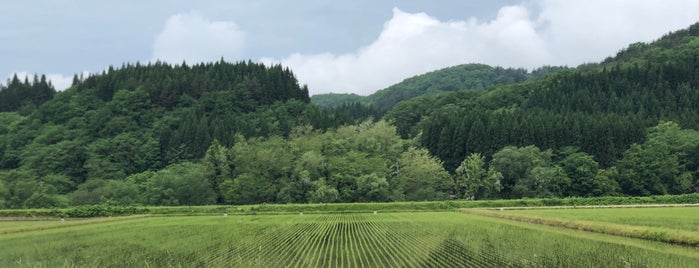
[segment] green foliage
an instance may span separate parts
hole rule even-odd
[[[144,208],[139,208],[131,206],[100,205],[93,205],[89,206],[78,206],[67,209],[61,210],[52,210],[53,216],[60,217],[80,218],[103,217],[122,216],[127,215],[144,214],[148,212],[148,210]]]
[[[265,203],[345,202],[368,201],[388,201],[389,184],[386,175],[390,173],[390,165],[396,162],[403,150],[402,142],[395,133],[395,129],[384,122],[366,121],[360,124],[342,127],[322,133],[305,126],[295,128],[288,139],[278,137],[246,139],[240,136],[228,154],[233,176],[224,180],[220,186],[225,202],[236,204]]]
[[[695,153],[699,147],[699,131],[693,130],[681,130],[678,124],[671,122],[662,122],[657,126],[650,129],[646,141],[641,144],[634,144],[624,154],[618,165],[619,172],[618,179],[624,193],[634,195],[680,194],[690,192],[694,190],[693,170],[690,168],[697,166]]]
[[[536,191],[541,187],[547,187],[550,185],[543,185],[544,181],[537,181],[538,179],[531,171],[538,167],[550,167],[552,152],[548,151],[542,151],[535,146],[519,147],[508,146],[494,154],[491,163],[491,167],[496,171],[501,173],[503,178],[502,183],[503,187],[502,192],[502,196],[510,198],[532,197],[536,196]]]
[[[0,208],[8,208],[7,201],[10,197],[10,192],[8,188],[5,185],[4,181],[0,180]]]
[[[202,160],[202,164],[204,168],[205,176],[209,181],[217,197],[217,203],[223,203],[223,197],[220,188],[221,183],[226,179],[231,177],[232,169],[229,159],[229,150],[219,143],[218,140],[214,140]]]
[[[356,193],[359,202],[385,202],[390,200],[390,186],[386,178],[380,177],[375,173],[370,174],[361,176],[357,179],[357,189]]]
[[[330,93],[328,94],[320,94],[314,95],[310,97],[311,102],[317,105],[322,108],[331,108],[353,103],[357,103],[362,101],[365,97],[360,95],[352,94],[340,94]]]
[[[75,191],[76,202],[106,202],[93,195],[105,195],[91,185],[78,189],[81,184],[91,181],[120,181],[132,175],[152,170],[159,170],[177,163],[203,161],[207,178],[219,203],[224,201],[218,185],[232,174],[228,159],[212,160],[215,150],[204,160],[208,148],[217,148],[211,144],[217,140],[219,149],[233,146],[236,133],[248,137],[287,137],[293,128],[302,125],[313,125],[324,129],[355,121],[354,117],[342,120],[338,114],[322,110],[310,103],[306,86],[300,86],[291,71],[278,65],[269,67],[251,62],[229,63],[222,61],[191,66],[185,64],[173,66],[161,62],[145,65],[129,63],[117,69],[111,67],[105,72],[84,77],[75,77],[72,88],[31,104],[34,108],[22,110],[22,114],[1,112],[0,120],[0,170],[21,170],[23,180],[37,181],[41,178],[52,187],[49,192],[60,195]],[[0,86],[0,102],[7,100],[4,96],[21,87],[29,91],[43,83],[41,79],[34,83],[13,80],[8,87]],[[25,202],[31,196],[23,196],[21,191],[11,191],[12,200],[4,206],[17,207],[41,203],[37,201]],[[121,199],[120,194],[113,193],[116,202],[148,202],[145,197]],[[26,182],[25,189],[39,189],[30,182]],[[145,192],[143,185],[136,184],[141,195]],[[11,182],[9,188],[14,189],[16,182]]]
[[[615,194],[618,190],[618,184],[613,178],[608,175],[609,172],[616,172],[601,170],[598,164],[591,155],[581,152],[576,151],[567,155],[559,163],[571,181],[569,191],[564,195],[569,196],[599,196]]]
[[[18,112],[21,114],[26,115],[30,114],[39,106],[45,102],[53,98],[56,93],[56,91],[51,82],[47,80],[45,74],[39,78],[36,74],[31,82],[27,79],[21,81],[16,74],[8,80],[6,85],[0,84],[0,112]]]
[[[195,163],[183,162],[185,163],[176,164],[169,166],[164,169],[154,173],[145,182],[144,192],[142,193],[143,203],[151,205],[186,205],[184,206],[213,204],[216,199],[216,195],[204,173],[203,167]]]
[[[399,83],[378,91],[362,100],[376,107],[380,107],[384,112],[389,110],[402,101],[410,99],[418,96],[434,94],[444,92],[451,92],[461,90],[484,90],[496,85],[501,85],[522,82],[527,80],[527,71],[524,69],[507,69],[480,64],[466,64],[446,68],[406,79]]]
[[[80,185],[77,190],[72,192],[67,196],[70,198],[72,206],[73,205],[109,204],[116,205],[129,205],[139,203],[140,196],[138,187],[132,180],[111,180],[91,179]]]
[[[455,171],[455,192],[458,199],[477,199],[492,198],[496,197],[499,192],[502,188],[501,181],[503,179],[503,175],[499,172],[492,169],[488,170],[485,167],[485,158],[479,154],[474,153],[468,156]]]
[[[448,191],[453,188],[450,176],[444,169],[441,162],[432,156],[424,149],[410,148],[402,154],[397,163],[396,172],[392,181],[394,184],[394,200],[409,201],[442,200],[448,198]]]
[[[683,128],[699,130],[699,118],[696,103],[699,103],[698,82],[695,71],[699,63],[696,58],[699,47],[698,37],[685,30],[680,30],[650,44],[630,46],[628,53],[598,64],[590,64],[573,69],[556,72],[528,82],[494,87],[486,91],[457,92],[413,99],[400,104],[387,114],[387,120],[396,126],[403,138],[418,137],[419,143],[444,162],[446,170],[453,171],[466,156],[477,152],[488,158],[506,146],[523,146],[534,145],[544,150],[550,149],[557,150],[570,146],[578,147],[581,152],[591,155],[601,168],[612,167],[633,143],[643,143],[646,129],[668,120],[675,122]],[[587,175],[588,180],[595,176]]]

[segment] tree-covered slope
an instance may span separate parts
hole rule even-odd
[[[331,108],[348,104],[357,103],[362,101],[366,97],[355,94],[345,94],[329,93],[327,94],[319,94],[311,96],[311,102],[317,105],[322,108]]]
[[[527,71],[524,69],[507,69],[480,64],[465,64],[446,68],[409,78],[387,88],[378,91],[366,98],[365,102],[373,105],[377,107],[391,108],[401,101],[424,95],[462,90],[484,90],[492,86],[506,84],[521,82],[527,80]]]
[[[516,83],[539,78],[549,73],[556,72],[567,69],[566,67],[559,67],[545,66],[529,72],[524,69],[518,69],[495,67],[482,64],[464,64],[434,71],[408,78],[399,83],[378,91],[366,97],[353,94],[321,94],[312,96],[311,101],[322,107],[332,107],[355,102],[360,102],[366,105],[377,107],[382,113],[391,109],[399,102],[423,95],[431,95],[440,93],[467,90],[485,90],[493,86]]]
[[[162,169],[172,164],[200,160],[214,140],[225,146],[232,146],[236,135],[247,137],[287,136],[295,126],[310,125],[320,129],[356,122],[356,117],[341,109],[325,111],[310,103],[307,88],[299,85],[291,71],[280,66],[267,66],[251,62],[229,63],[221,62],[189,66],[185,64],[172,66],[164,63],[126,65],[86,77],[75,77],[73,86],[65,91],[39,98],[26,97],[24,113],[0,112],[0,200],[10,207],[46,206],[65,202],[55,198],[80,189],[93,189],[108,180],[122,180],[133,174]],[[21,83],[14,80],[0,92],[15,92],[16,87],[31,92],[32,88],[47,85],[42,78],[34,83]]]
[[[672,121],[685,129],[699,129],[699,25],[694,25],[687,29],[676,31],[650,44],[635,44],[602,63],[587,65],[550,75],[535,81],[496,87],[484,92],[462,92],[420,97],[399,104],[386,116],[404,137],[417,137],[420,143],[443,161],[448,170],[455,170],[470,153],[479,153],[489,157],[507,146],[523,146],[534,145],[540,148],[558,150],[571,146],[591,155],[603,167],[610,167],[628,160],[632,143],[641,144],[647,140],[646,130],[664,121]],[[667,150],[678,154],[680,165],[668,174],[690,174],[696,183],[696,159],[683,154],[696,150],[696,144],[690,142],[679,151]],[[635,190],[621,189],[626,194],[677,193],[666,187],[644,185]],[[671,185],[668,180],[658,185]]]

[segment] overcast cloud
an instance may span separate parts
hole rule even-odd
[[[171,16],[167,21],[162,31],[156,36],[153,48],[153,55],[152,60],[160,60],[173,63],[180,63],[184,60],[191,62],[207,62],[216,61],[223,57],[229,59],[240,59],[244,54],[245,38],[245,34],[233,21],[210,21],[195,12],[179,14]]]
[[[641,41],[651,41],[670,31],[686,27],[695,22],[699,16],[699,2],[683,1],[617,1],[609,0],[587,1],[544,1],[502,7],[494,19],[483,21],[474,18],[463,21],[443,21],[423,13],[410,14],[394,8],[392,18],[384,24],[382,32],[374,42],[352,53],[342,54],[294,54],[282,59],[265,58],[263,62],[279,62],[292,68],[302,82],[308,84],[312,94],[327,93],[355,93],[366,95],[401,81],[406,78],[433,70],[464,63],[480,63],[508,67],[521,67],[530,69],[546,65],[561,65],[576,66],[583,63],[601,61],[631,43]]]
[[[291,68],[302,83],[308,84],[312,94],[335,92],[367,95],[412,76],[454,65],[468,63],[482,63],[507,67],[535,68],[544,65],[561,65],[576,66],[583,63],[600,61],[633,42],[654,40],[666,33],[686,27],[699,20],[699,1],[685,0],[531,0],[527,1],[509,0],[475,1],[451,0],[438,1],[404,0],[375,1],[371,0],[339,1],[302,0],[291,2],[270,0],[248,1],[243,0],[161,1],[114,1],[52,0],[33,5],[11,2],[0,5],[0,25],[0,56],[4,60],[0,73],[9,77],[14,73],[45,73],[59,90],[69,86],[73,73],[85,71],[99,72],[110,65],[119,66],[125,62],[161,60],[176,64],[218,60],[222,57],[228,61],[251,60],[269,63],[280,63]]]

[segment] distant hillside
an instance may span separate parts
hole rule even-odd
[[[565,67],[557,67],[545,66],[530,72],[524,69],[518,69],[495,67],[482,64],[464,64],[434,71],[408,78],[399,83],[378,91],[371,95],[365,97],[353,94],[322,94],[313,96],[311,101],[322,107],[331,107],[358,101],[366,105],[370,105],[377,108],[382,113],[388,111],[399,102],[419,96],[464,90],[484,90],[493,86],[517,83],[538,78],[550,73],[566,69]]]
[[[401,101],[409,99],[417,96],[462,90],[484,90],[492,86],[527,81],[527,71],[524,69],[507,69],[480,64],[465,64],[446,68],[413,77],[406,79],[399,83],[382,90],[380,90],[366,98],[365,102],[387,109],[391,108]]]
[[[477,152],[489,158],[506,146],[536,146],[542,149],[563,150],[567,147],[576,148],[589,155],[603,167],[616,166],[613,172],[620,172],[614,176],[625,194],[636,195],[680,193],[688,190],[688,185],[697,184],[699,160],[696,156],[699,146],[691,131],[680,135],[677,128],[699,130],[699,23],[686,29],[674,32],[652,43],[635,43],[599,64],[586,64],[575,69],[559,72],[534,81],[495,87],[487,91],[459,92],[414,98],[399,104],[385,116],[403,137],[416,137],[423,146],[443,161],[447,169],[453,171],[470,154]],[[656,138],[676,132],[674,145],[638,145],[650,138]],[[661,165],[653,159],[678,163],[671,171],[638,171],[650,165]],[[503,196],[515,197],[513,185],[507,185]],[[682,183],[674,181],[680,178],[686,178]],[[648,150],[662,148],[663,152]]]
[[[330,93],[328,94],[320,94],[311,96],[311,102],[314,103],[322,108],[329,108],[358,102],[362,102],[365,97],[360,95],[352,94],[342,94]]]

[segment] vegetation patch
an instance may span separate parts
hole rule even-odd
[[[659,227],[637,226],[626,224],[621,224],[595,221],[581,220],[569,220],[557,218],[540,217],[528,215],[509,213],[502,211],[475,209],[460,209],[461,212],[478,215],[505,219],[544,225],[558,227],[615,235],[669,243],[695,247],[699,247],[699,232],[696,232]],[[615,212],[608,210],[609,214]]]

